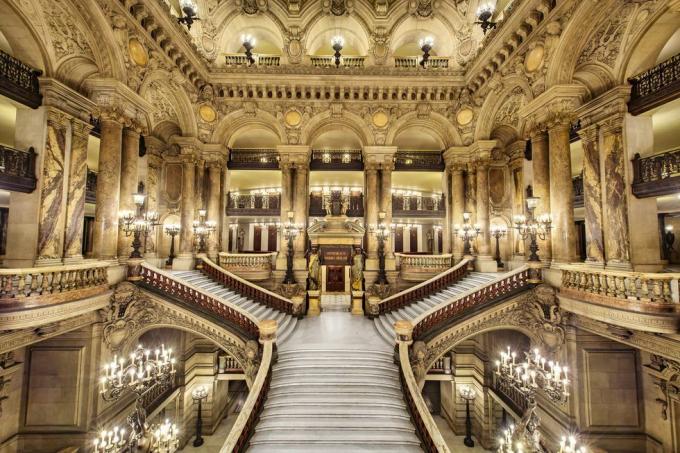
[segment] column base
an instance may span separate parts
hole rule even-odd
[[[498,272],[498,267],[496,261],[490,256],[477,256],[474,266],[476,271],[481,272],[488,272],[486,273],[494,272]]]
[[[61,258],[37,258],[34,265],[36,267],[42,267],[59,266],[63,265],[63,262]]]
[[[606,269],[616,270],[627,271],[632,271],[633,268],[631,263],[629,262],[614,261],[610,261],[606,263]]]
[[[69,257],[64,257],[63,261],[64,265],[73,265],[80,264],[84,261],[84,257],[81,255],[77,255]]]
[[[195,259],[193,254],[182,254],[176,257],[175,256],[172,267],[172,270],[192,270],[195,265]]]
[[[308,291],[308,304],[307,316],[319,316],[321,312],[320,307],[320,291]]]
[[[351,311],[352,315],[364,316],[363,303],[364,291],[352,291],[352,306]]]

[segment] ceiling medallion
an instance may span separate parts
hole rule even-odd
[[[137,65],[142,67],[147,65],[149,59],[148,54],[145,48],[137,38],[133,38],[129,41],[128,46],[129,54],[132,61]]]
[[[541,68],[544,58],[545,50],[542,45],[537,45],[532,49],[528,52],[525,58],[525,68],[527,72],[534,72]]]
[[[373,114],[372,118],[372,122],[374,126],[378,128],[382,128],[386,127],[389,121],[389,117],[388,116],[385,112],[381,111],[378,111]]]
[[[289,110],[285,115],[284,120],[285,118],[285,123],[290,127],[296,127],[300,125],[302,121],[302,115],[296,110]]]
[[[206,104],[199,107],[199,115],[202,120],[207,123],[213,123],[217,118],[217,113],[211,105]]]
[[[465,109],[460,110],[457,115],[456,118],[457,121],[460,126],[465,126],[471,123],[474,117],[474,113],[471,109],[467,108],[463,108]]]

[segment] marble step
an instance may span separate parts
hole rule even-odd
[[[300,405],[272,406],[263,411],[262,416],[279,416],[283,417],[292,416],[303,416],[312,419],[328,415],[350,417],[369,416],[379,416],[401,418],[409,419],[408,414],[403,407],[397,407],[389,405],[383,405],[369,400],[362,405],[341,403],[333,404],[327,404],[322,407],[318,406]]]
[[[389,380],[396,379],[396,377],[387,376],[384,374],[369,374],[365,373],[345,374],[334,373],[325,375],[312,373],[299,374],[284,376],[280,376],[277,374],[273,374],[272,381],[272,386],[281,383],[286,383],[298,385],[302,385],[318,383],[325,383],[329,385],[361,383],[365,385],[385,385]],[[290,379],[294,379],[294,382],[290,382]]]
[[[325,429],[316,429],[312,431],[303,429],[293,430],[284,428],[276,429],[260,430],[256,426],[256,431],[249,444],[253,446],[265,444],[288,443],[303,443],[320,441],[325,444],[338,444],[351,445],[356,444],[371,445],[375,444],[382,445],[409,445],[418,446],[420,443],[413,429],[409,431],[391,430],[379,430],[345,429],[341,430]]]
[[[290,382],[272,383],[270,389],[269,398],[273,398],[279,395],[292,394],[342,394],[351,395],[364,394],[368,391],[373,394],[388,395],[403,398],[403,395],[400,383],[391,381],[375,384],[368,386],[364,383],[341,382],[331,385],[327,382],[308,382],[303,385]]]
[[[273,367],[273,371],[279,376],[293,376],[301,374],[326,375],[339,374],[345,375],[358,374],[369,374],[383,376],[398,377],[398,369],[395,365],[389,364],[382,365],[374,363],[358,365],[356,364],[335,364],[329,363],[325,365],[310,363],[305,364],[295,363],[289,363],[284,365],[278,364]]]
[[[350,353],[343,354],[327,355],[320,356],[290,355],[282,351],[279,355],[277,363],[274,367],[290,364],[298,365],[317,364],[324,366],[329,365],[351,366],[355,364],[358,365],[373,365],[394,366],[394,359],[392,355],[368,356],[354,355]]]
[[[397,398],[390,394],[376,394],[368,392],[351,394],[341,393],[307,394],[301,393],[282,394],[275,397],[269,397],[265,403],[264,408],[280,406],[289,404],[304,405],[315,405],[321,407],[326,404],[336,404],[340,403],[351,404],[362,404],[369,400],[376,403],[406,409],[406,404],[403,399]]]
[[[334,358],[347,357],[360,360],[363,359],[386,358],[393,361],[393,351],[370,350],[358,349],[336,348],[309,348],[301,349],[287,349],[279,351],[279,359],[284,359],[290,357],[300,358],[307,357],[311,357],[315,359],[320,358]]]
[[[301,443],[297,444],[293,443],[273,445],[273,444],[251,445],[247,453],[317,453],[321,452],[326,453],[422,453],[423,451],[419,446],[409,445],[399,445],[371,444],[370,446],[358,445],[349,445],[325,443],[321,441],[316,441],[313,443]]]
[[[256,429],[261,432],[267,429],[322,429],[343,430],[347,429],[362,430],[388,429],[393,430],[403,430],[409,432],[413,432],[414,428],[408,416],[398,418],[394,417],[354,415],[347,417],[346,415],[334,416],[335,415],[324,416],[314,415],[314,418],[303,416],[288,415],[284,416],[274,416],[262,415]]]

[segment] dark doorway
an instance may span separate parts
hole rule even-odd
[[[395,252],[400,253],[404,252],[403,251],[403,227],[397,227],[395,233]]]
[[[418,229],[414,227],[409,230],[410,238],[410,252],[415,253],[419,252],[418,251]]]
[[[267,249],[269,252],[273,252],[277,251],[277,238],[278,234],[277,227],[274,225],[269,225],[268,228],[268,245]]]
[[[262,230],[261,226],[255,226],[254,229],[253,250],[257,252],[257,251],[261,251],[262,234]]]
[[[326,292],[344,292],[345,288],[344,275],[344,266],[327,266],[327,275]]]

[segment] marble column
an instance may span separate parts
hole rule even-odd
[[[365,214],[367,231],[371,228],[376,226],[378,222],[378,168],[376,163],[365,163],[366,192],[365,196],[366,204]],[[368,259],[377,260],[377,251],[378,247],[377,240],[370,232],[367,233],[368,239],[367,249]]]
[[[47,133],[42,162],[42,171],[39,177],[40,185],[40,200],[38,230],[37,265],[52,265],[61,263],[64,247],[64,240],[66,213],[65,192],[64,186],[65,182],[67,139],[69,127],[69,119],[67,115],[55,109],[49,109],[47,113]]]
[[[451,253],[452,249],[451,245],[452,239],[452,229],[451,225],[453,224],[452,217],[452,194],[450,181],[451,177],[452,167],[449,166],[443,174],[442,187],[444,196],[445,208],[445,219],[444,224],[442,227],[442,253],[445,254]]]
[[[112,118],[103,117],[101,121],[99,168],[97,178],[95,214],[95,226],[93,236],[93,252],[101,260],[112,260],[117,259],[117,245],[119,224],[118,220],[120,193],[121,161],[122,132],[123,128],[121,123]]]
[[[208,188],[207,211],[208,220],[219,226],[220,222],[220,218],[223,210],[220,202],[221,198],[222,164],[220,161],[211,161],[207,163],[208,183]],[[219,248],[219,235],[217,231],[208,239],[208,254],[211,260],[216,261]]]
[[[208,194],[206,192],[206,161],[202,159],[197,161],[196,171],[195,194],[195,203],[196,209],[207,209],[207,198]]]
[[[293,164],[289,162],[282,162],[281,165],[282,179],[281,198],[280,202],[281,212],[281,217],[280,222],[283,227],[288,221],[288,212],[293,210],[293,194],[294,190],[293,185]],[[285,260],[285,256],[287,248],[286,240],[284,236],[284,228],[280,228],[279,249],[279,259]],[[277,263],[277,268],[281,267]]]
[[[591,126],[579,132],[583,147],[583,175],[586,240],[586,251],[587,257],[586,262],[600,265],[604,264],[604,245],[602,225],[603,221],[601,175],[599,145],[599,131],[597,126]]]
[[[392,162],[381,164],[381,195],[380,210],[385,213],[385,217],[384,222],[387,228],[391,228],[392,220],[392,173],[394,169],[394,163]],[[394,259],[394,255],[392,243],[392,233],[385,242],[386,259]]]
[[[570,264],[575,261],[576,247],[576,231],[574,221],[573,189],[570,148],[570,122],[567,116],[556,118],[549,130],[550,158],[549,166],[550,170],[550,208],[553,220],[551,233],[552,239],[552,262]]]
[[[195,157],[191,154],[186,154],[182,156],[183,167],[182,186],[181,213],[181,228],[179,236],[179,253],[178,257],[186,261],[190,261],[193,256],[194,246],[194,242],[193,223],[196,218],[195,197],[196,163]]]
[[[541,125],[531,132],[532,156],[533,184],[533,196],[540,198],[538,205],[535,211],[536,216],[551,213],[550,194],[550,160],[548,134]],[[552,258],[552,240],[548,234],[545,241],[538,240],[539,252],[540,259],[546,262],[550,262]],[[522,208],[521,214],[526,214],[526,204]]]
[[[463,215],[465,211],[465,191],[464,164],[454,165],[451,174],[452,208],[452,215],[451,219],[452,225],[461,225],[464,223],[463,219]],[[457,261],[463,257],[463,240],[454,236],[453,239],[453,253]]]
[[[474,164],[468,164],[465,181],[465,212],[471,213],[471,222],[476,224],[476,217],[477,205],[476,201],[477,197],[477,172]]]
[[[123,132],[121,167],[119,209],[122,212],[134,212],[137,208],[133,200],[133,194],[137,193],[139,180],[138,172],[140,133],[136,130],[127,127]],[[132,250],[131,246],[132,238],[127,236],[121,227],[118,234],[118,247],[117,252],[120,261],[126,262]]]
[[[147,152],[147,172],[145,185],[147,197],[147,208],[149,212],[159,212],[159,195],[162,165],[163,161],[161,155],[164,143],[159,140],[152,137],[145,137],[145,141]],[[157,241],[164,234],[162,225],[159,225],[153,233],[148,236],[145,246],[146,254],[145,256],[149,258],[158,258]]]
[[[490,239],[489,206],[490,205],[488,178],[488,162],[484,161],[477,162],[477,190],[476,194],[477,198],[477,204],[476,223],[481,227],[481,233],[478,239],[478,252],[481,257],[491,257]]]
[[[309,191],[308,188],[309,166],[309,162],[300,162],[295,164],[295,197],[294,204],[295,218],[295,223],[302,227],[299,235],[295,240],[294,249],[297,259],[304,257],[307,239],[306,234],[306,227],[308,216]]]
[[[90,124],[73,118],[71,122],[72,130],[71,149],[69,169],[69,177],[67,210],[66,219],[67,217],[64,251],[65,262],[82,261],[83,229],[87,173],[87,159],[89,135],[92,128]]]
[[[626,188],[625,162],[622,131],[623,127],[623,120],[617,117],[604,124],[602,130],[602,150],[604,166],[604,186],[605,196],[603,224],[605,247],[605,255],[607,266],[627,269],[631,267],[630,260],[630,243]]]
[[[513,215],[523,215],[525,202],[524,193],[524,167],[523,169],[524,159],[523,150],[516,150],[511,159],[510,166],[512,182],[513,197],[512,202],[512,207]],[[512,227],[508,233],[513,239],[513,256],[521,260],[525,254],[525,244],[521,237]],[[525,147],[525,143],[521,141],[522,147]]]

